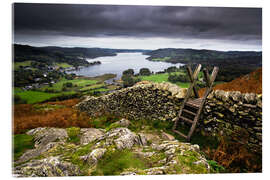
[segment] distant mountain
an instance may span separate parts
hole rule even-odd
[[[35,47],[27,45],[13,44],[14,50],[14,61],[17,62],[27,61],[29,60],[33,61],[37,61],[49,64],[53,62],[65,62],[75,66],[86,65],[89,63],[84,59],[87,58],[95,58],[105,56],[116,56],[117,53],[132,52],[141,52],[145,53],[149,51],[150,50],[144,50],[136,49],[132,50],[128,49],[118,49],[96,48],[86,48],[76,47],[72,48],[52,46],[44,47]]]
[[[165,48],[167,49],[159,49],[152,51],[143,53],[151,56],[146,59],[148,59],[154,61],[163,61],[175,63],[206,63],[210,61],[233,59],[256,57],[260,57],[261,59],[262,53],[263,52],[249,51],[224,51],[206,50],[186,49]]]

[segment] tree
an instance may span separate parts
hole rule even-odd
[[[151,75],[151,71],[147,68],[141,68],[139,72],[140,75],[147,76]]]
[[[170,73],[171,72],[176,72],[178,70],[176,66],[172,66],[168,68],[167,67],[166,72]]]
[[[19,95],[15,94],[13,98],[14,99],[14,103],[17,104],[25,104],[28,102],[25,100],[21,99],[21,97]]]
[[[138,78],[134,78],[133,76],[129,75],[123,75],[122,78],[123,82],[123,86],[125,87],[129,87],[134,85],[135,84],[141,80]]]
[[[68,87],[69,88],[73,86],[74,85],[70,82],[65,83],[63,85],[64,87]]]
[[[134,70],[132,69],[128,69],[122,72],[124,73],[121,74],[125,75],[129,75],[133,76],[134,74]]]
[[[168,79],[169,81],[173,83],[180,82],[189,82],[190,81],[187,75],[181,75],[183,74],[176,75],[178,74],[171,74],[170,72]]]

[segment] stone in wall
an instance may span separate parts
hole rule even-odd
[[[209,132],[214,135],[222,134],[226,136],[230,136],[235,135],[241,138],[246,140],[244,143],[248,145],[251,150],[257,151],[261,151],[262,135],[262,96],[257,94],[251,93],[247,93],[243,94],[237,91],[226,92],[222,90],[216,90],[211,93],[208,97],[202,115],[200,119],[200,128]],[[246,139],[243,137],[246,136]]]
[[[97,116],[104,113],[110,113],[119,115],[125,117],[129,119],[151,119],[168,120],[172,120],[176,116],[186,92],[186,89],[181,88],[174,84],[168,83],[150,83],[146,84],[140,84],[127,88],[99,97],[88,97],[76,106],[79,110],[87,112],[91,116]]]

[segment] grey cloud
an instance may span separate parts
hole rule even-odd
[[[124,36],[140,37],[189,38],[207,39],[257,40],[261,40],[262,32],[262,10],[259,8],[236,8],[214,7],[180,7],[172,6],[168,7],[158,6],[128,6],[88,5],[54,4],[38,4],[16,3],[14,6],[14,23],[15,37],[18,35],[57,35],[87,37],[112,36],[126,37]]]

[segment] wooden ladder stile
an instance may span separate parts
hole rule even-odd
[[[191,81],[191,82],[185,97],[180,108],[178,115],[176,119],[172,130],[176,133],[183,137],[188,141],[190,141],[190,139],[195,129],[206,100],[208,95],[211,93],[213,84],[214,81],[218,72],[219,67],[214,67],[210,78],[206,68],[203,69],[203,73],[205,78],[206,84],[206,88],[204,94],[202,98],[199,98],[199,95],[197,89],[196,82],[198,78],[198,74],[199,74],[201,68],[201,64],[198,64],[196,68],[193,74],[190,66],[187,66],[187,69],[189,77]],[[192,124],[191,128],[190,129],[188,135],[186,135],[178,131],[177,129],[178,121],[181,120]],[[192,91],[194,92],[195,99],[189,101]],[[183,112],[189,116],[190,117],[184,117]]]

